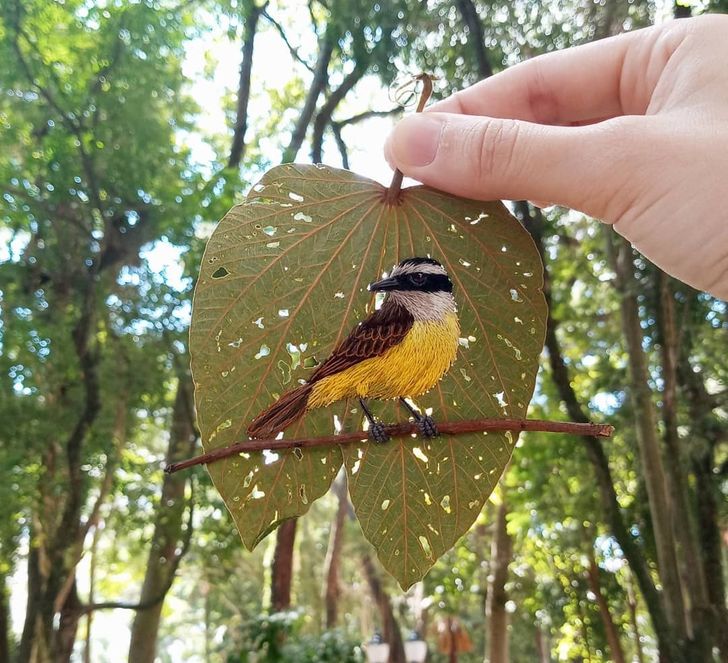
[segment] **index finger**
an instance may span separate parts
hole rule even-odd
[[[639,30],[579,46],[539,56],[511,67],[431,106],[427,110],[522,120],[541,124],[562,125],[602,120],[622,115],[644,114],[660,73],[651,64],[651,56],[664,39],[667,55],[660,54],[665,63],[685,35],[684,21],[678,20],[663,25]]]

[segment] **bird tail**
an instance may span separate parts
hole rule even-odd
[[[252,421],[247,430],[248,435],[253,438],[266,438],[274,436],[288,427],[300,418],[305,413],[312,386],[308,384],[304,384],[285,393],[274,403],[260,414]]]

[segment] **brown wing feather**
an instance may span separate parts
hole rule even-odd
[[[342,371],[366,359],[382,355],[387,350],[401,342],[413,325],[414,320],[411,314],[403,307],[387,301],[382,307],[356,326],[345,340],[340,343],[331,354],[314,372],[308,380],[309,384]]]

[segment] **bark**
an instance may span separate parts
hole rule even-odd
[[[607,235],[608,253],[613,268],[617,276],[616,283],[619,296],[622,325],[628,358],[629,372],[629,390],[633,405],[638,449],[648,498],[659,571],[669,623],[681,641],[687,637],[685,607],[679,577],[676,553],[672,537],[673,508],[667,491],[664,467],[657,430],[656,416],[650,387],[647,360],[642,345],[643,338],[637,294],[639,287],[635,277],[632,248],[624,239]]]
[[[598,565],[595,558],[593,549],[590,545],[588,554],[589,560],[589,566],[587,570],[587,579],[591,592],[596,596],[596,601],[611,653],[611,660],[615,663],[625,663],[625,657],[620,640],[618,630],[612,618],[611,612],[607,601],[601,589],[600,574]]]
[[[587,456],[595,472],[603,514],[636,579],[648,610],[660,649],[674,661],[681,660],[674,634],[669,625],[661,597],[653,582],[644,554],[630,532],[620,510],[606,452],[599,437],[582,437]],[[544,291],[549,311],[547,321],[546,346],[548,353],[552,379],[570,418],[578,422],[588,421],[585,411],[573,388],[557,334],[558,322],[551,314],[551,287],[543,237],[543,217],[539,209],[530,207],[524,200],[516,203],[516,210],[535,242],[544,265],[545,275]]]
[[[666,477],[673,510],[672,535],[677,544],[678,560],[683,592],[687,603],[688,633],[700,651],[693,650],[693,656],[707,658],[709,654],[714,627],[713,612],[708,600],[706,579],[701,561],[694,514],[690,507],[685,468],[689,467],[678,433],[677,394],[677,366],[678,342],[674,308],[674,298],[669,278],[664,272],[656,269],[657,290],[657,320],[659,333],[663,383],[662,398],[662,413],[664,432]]]
[[[382,634],[384,641],[390,645],[390,654],[389,663],[406,663],[403,642],[399,625],[394,612],[390,598],[382,584],[380,577],[370,556],[366,554],[362,556],[363,570],[373,598],[379,610],[382,624]]]
[[[129,658],[136,663],[153,663],[156,655],[157,638],[164,598],[171,586],[175,571],[185,547],[180,545],[183,535],[183,523],[187,502],[185,496],[188,480],[186,476],[175,476],[165,474],[140,599],[142,604],[155,598],[153,605],[137,611],[132,625]],[[179,379],[172,415],[167,460],[176,460],[194,451],[197,441],[193,415],[191,382],[188,376],[183,374]],[[188,528],[192,526],[189,519]]]
[[[255,0],[251,0],[246,10],[245,17],[242,50],[242,57],[237,96],[236,117],[231,148],[228,163],[229,168],[238,168],[245,153],[245,135],[247,127],[248,113],[248,108],[250,93],[254,46],[258,22],[261,15],[265,10],[267,2],[260,6],[256,4]]]
[[[337,481],[334,487],[334,491],[338,499],[338,506],[336,516],[331,529],[325,563],[325,585],[324,589],[325,617],[325,629],[332,629],[336,627],[338,619],[338,608],[341,591],[340,582],[340,567],[344,528],[348,509],[348,505],[346,493],[346,482],[342,473],[341,479]]]
[[[329,96],[318,112],[314,121],[312,141],[312,150],[311,157],[313,163],[322,163],[322,148],[324,133],[326,126],[332,123],[332,116],[337,107],[365,74],[367,68],[357,63],[352,71],[346,75],[341,84]]]
[[[499,506],[497,515],[496,528],[491,551],[491,570],[486,611],[486,620],[488,632],[488,663],[509,663],[508,614],[506,610],[507,594],[505,588],[508,576],[508,569],[512,556],[512,540],[507,531],[507,506],[504,500]]]
[[[96,577],[97,563],[97,553],[101,530],[97,525],[94,529],[90,551],[89,568],[89,589],[88,602],[92,604],[95,600]],[[83,659],[84,663],[92,663],[92,638],[93,612],[89,612],[86,616],[86,630]]]
[[[79,610],[81,603],[78,596],[75,578],[64,602],[63,608],[60,612],[59,626],[55,634],[54,657],[54,661],[70,661],[76,636],[79,621],[81,616]]]
[[[468,43],[472,45],[475,53],[477,65],[478,75],[482,79],[492,76],[493,72],[485,46],[485,39],[482,24],[478,15],[476,7],[472,0],[456,0],[456,4],[468,31]]]
[[[277,530],[275,551],[271,571],[271,612],[277,612],[287,610],[291,607],[291,592],[293,569],[293,557],[296,531],[297,519],[290,519],[283,522]]]
[[[535,643],[538,656],[538,663],[550,663],[551,658],[550,655],[550,648],[548,634],[540,624],[535,624]]]
[[[308,128],[315,111],[318,99],[328,83],[328,68],[336,42],[332,29],[328,27],[319,42],[319,51],[317,60],[314,70],[314,75],[302,110],[297,121],[288,144],[283,153],[282,163],[293,162],[303,142]]]
[[[341,126],[335,122],[331,122],[332,130],[340,155],[342,163],[342,167],[345,169],[349,169],[349,163],[347,147],[342,135]]]
[[[9,594],[7,586],[7,579],[4,575],[0,575],[0,661],[10,661],[10,626],[9,603]]]
[[[627,585],[627,595],[630,620],[638,663],[645,663],[644,658],[641,641],[641,637],[637,619],[637,607],[636,598],[632,587],[631,582]]]

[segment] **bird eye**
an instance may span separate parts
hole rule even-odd
[[[426,277],[423,273],[413,273],[409,275],[409,279],[411,283],[417,286],[421,286],[425,283]]]

